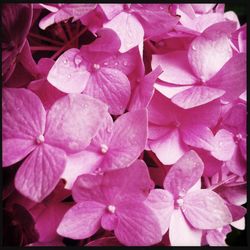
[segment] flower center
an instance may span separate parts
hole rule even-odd
[[[101,153],[103,154],[107,153],[108,149],[109,149],[107,145],[105,144],[101,144],[100,147]]]
[[[242,136],[239,132],[236,136],[235,134],[235,142],[238,143],[241,139],[242,141]]]
[[[36,138],[36,143],[39,144],[43,143],[45,140],[44,136],[41,134]]]
[[[99,70],[100,69],[100,65],[98,64],[93,64],[92,68],[93,66],[93,70]]]
[[[177,205],[180,207],[184,206],[183,205],[183,199],[182,198],[178,198],[176,201]]]
[[[107,208],[108,211],[113,214],[115,213],[116,207],[113,205],[108,205]]]

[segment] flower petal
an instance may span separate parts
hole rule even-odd
[[[180,92],[173,97],[171,99],[172,102],[180,107],[184,109],[187,109],[202,105],[210,102],[224,95],[225,91],[220,89],[213,88],[205,86],[195,86],[193,87],[185,90],[181,92]]]
[[[105,28],[109,28],[114,30],[118,35],[121,41],[121,46],[119,52],[123,53],[138,45],[142,42],[143,42],[144,32],[143,28],[139,21],[138,21],[136,17],[135,17],[129,13],[123,12],[121,12],[121,13],[117,15],[110,21],[105,24],[104,25]]]
[[[89,145],[91,140],[96,134],[107,111],[107,106],[100,101],[86,95],[82,94],[70,94],[64,97],[63,97],[56,101],[49,111],[47,115],[47,120],[45,138],[49,144],[59,147],[63,149],[69,153],[75,153],[80,151],[84,149]]]
[[[101,225],[101,218],[105,210],[105,206],[100,203],[92,201],[85,201],[87,202],[82,202],[75,205],[70,209],[66,213],[63,218],[57,229],[57,233],[62,236],[67,237],[73,239],[83,239],[87,238],[91,236],[97,232]]]
[[[195,228],[202,229],[214,229],[219,228],[228,224],[232,222],[232,217],[230,212],[223,199],[217,194],[210,190],[202,189],[197,191],[189,192],[184,198],[184,203],[182,209],[185,215],[188,220]]]
[[[13,164],[22,159],[36,147],[36,138],[44,133],[45,127],[46,112],[38,96],[37,96],[29,90],[21,88],[4,88],[3,91],[2,109],[3,119],[2,123],[3,125],[2,135],[3,139],[3,165],[8,166]]]
[[[185,218],[181,210],[179,209],[175,209],[172,214],[171,218],[169,231],[169,235],[171,246],[200,246],[201,242],[202,232],[201,230],[198,230],[192,227]],[[181,233],[181,238],[180,235],[180,231]]]
[[[21,166],[18,170],[15,177],[15,186],[17,190],[25,196],[32,200],[36,202],[40,202],[53,191],[60,179],[62,173],[64,169],[66,162],[66,156],[64,152],[60,149],[51,146],[47,144],[43,144],[45,145],[38,146],[25,160]]]
[[[109,105],[109,112],[116,115],[121,114],[125,111],[127,105],[130,97],[130,83],[128,79],[125,74],[118,70],[105,67],[101,67],[101,68],[91,75],[91,77],[89,78],[87,86],[83,93],[85,93],[98,99]]]
[[[201,177],[204,169],[204,165],[202,161],[196,152],[192,150],[190,150],[177,161],[171,168],[167,174],[165,179],[164,182],[164,188],[170,192],[176,197],[178,197],[180,193],[185,193],[193,186],[194,186]]]
[[[56,61],[52,68],[50,70],[48,74],[47,79],[52,85],[61,91],[67,93],[81,93],[86,86],[90,74],[87,70],[87,62],[82,58],[80,54],[80,50],[73,48],[63,53]]]
[[[160,226],[156,217],[152,211],[145,205],[143,203],[137,202],[119,204],[117,208],[118,224],[114,231],[115,235],[119,241],[123,244],[127,246],[146,246],[153,245],[161,241],[162,236]]]

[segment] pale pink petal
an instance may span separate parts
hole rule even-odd
[[[231,228],[228,224],[227,226],[225,226],[221,229],[213,230],[209,230],[206,235],[206,239],[209,246],[229,246],[226,243],[226,236],[230,231],[231,233]]]
[[[39,23],[39,28],[43,29],[44,30],[49,26],[55,23],[55,19],[56,13],[51,13],[41,19]]]
[[[181,129],[181,133],[183,141],[188,145],[195,147],[204,149],[209,151],[213,149],[213,142],[214,136],[212,132],[208,127],[201,125],[192,125],[190,126],[182,126]]]
[[[208,80],[214,76],[232,56],[232,50],[227,36],[222,34],[222,35],[212,40],[206,38],[202,36],[195,38],[191,44],[188,53],[188,59],[193,70],[197,77],[201,79],[204,82]]]
[[[180,107],[184,109],[187,109],[202,105],[210,102],[224,95],[225,91],[223,90],[205,86],[195,86],[193,87],[185,90],[177,94],[173,97],[171,99],[172,102]]]
[[[196,152],[192,150],[190,150],[177,161],[171,168],[167,174],[165,179],[164,182],[164,188],[170,192],[176,197],[180,194],[183,195],[194,185],[195,185],[202,175],[204,167],[204,165],[202,161]]]
[[[200,14],[206,13],[212,10],[213,8],[216,4],[200,4],[194,3],[196,4],[192,4],[191,3],[192,7],[196,13],[202,13]]]
[[[179,158],[187,151],[187,148],[180,138],[180,133],[178,129],[175,129],[171,130],[161,138],[154,140],[149,143],[149,145],[152,151],[156,154],[158,158],[162,163],[166,165],[170,165],[176,163]]]
[[[224,129],[222,129],[218,131],[214,137],[214,140],[213,147],[211,151],[212,156],[219,160],[224,161],[230,160],[233,155],[234,151],[236,146],[234,140],[234,135],[230,132]]]
[[[110,4],[104,3],[106,4],[99,4],[101,8],[105,14],[108,19],[110,20],[120,13],[121,12],[122,12],[124,8],[123,5],[124,4]]]
[[[162,236],[160,226],[156,217],[152,211],[147,206],[142,203],[137,202],[119,204],[117,208],[118,223],[114,231],[115,235],[119,241],[123,244],[127,246],[148,246],[153,245],[161,241]]]
[[[94,201],[86,201],[77,204],[67,211],[57,229],[57,233],[62,236],[67,237],[73,239],[83,239],[87,238],[91,236],[97,232],[101,225],[101,218],[104,213],[105,209],[105,205]]]
[[[106,230],[110,231],[114,230],[117,225],[118,221],[118,219],[116,215],[112,213],[111,213],[108,211],[106,211],[103,215],[101,220],[101,224],[102,228],[104,228]]]
[[[55,241],[60,239],[60,237],[56,232],[56,230],[62,218],[66,212],[70,207],[70,204],[64,203],[53,203],[55,204],[51,204],[40,214],[36,220],[35,229],[38,231],[39,235],[39,242],[50,242]]]
[[[149,195],[145,201],[145,204],[154,212],[158,219],[161,229],[162,235],[164,235],[167,231],[169,227],[171,216],[173,212],[174,208],[174,199],[171,193],[170,194],[167,190],[157,189],[153,189],[149,194]]]
[[[106,154],[105,158],[102,164],[102,168],[105,169],[123,168],[126,167],[136,160],[144,149],[145,147],[147,136],[147,109],[143,109],[139,110],[125,113],[116,120],[114,124],[112,138],[108,146],[108,150]]]
[[[159,64],[164,71],[159,77],[159,79],[166,82],[171,83],[182,85],[189,84],[193,84],[198,81],[197,80],[197,79],[194,75],[188,61],[187,52],[185,51],[173,51],[175,52],[170,52],[166,54],[160,55],[153,55],[152,58],[152,69],[155,69]]]
[[[201,245],[201,241],[202,231],[196,229],[191,226],[185,218],[180,209],[175,209],[172,214],[170,222],[169,235],[171,246],[199,246]],[[180,235],[180,231],[181,233],[181,238]]]
[[[102,203],[106,203],[106,199],[103,194],[102,185],[103,179],[103,175],[102,175],[82,174],[84,175],[79,176],[75,182],[72,189],[72,195],[74,199],[76,202],[95,201]]]
[[[188,221],[196,228],[201,229],[215,229],[226,225],[232,222],[232,218],[231,214],[224,201],[219,195],[212,191],[204,189],[190,192],[184,197],[184,203],[182,209],[183,212]]]
[[[231,223],[232,226],[240,230],[245,230],[245,226],[246,222],[245,224],[245,218],[244,217],[240,219]]]
[[[128,79],[125,74],[118,70],[105,67],[101,67],[101,68],[95,71],[91,76],[88,81],[87,87],[83,92],[98,99],[109,105],[109,112],[116,115],[121,114],[125,111],[127,105],[130,97],[130,83]]]
[[[65,166],[66,162],[66,156],[64,152],[60,149],[51,146],[47,144],[43,144],[45,145],[38,146],[25,160],[21,166],[18,170],[15,177],[15,185],[16,189],[26,197],[34,201],[39,202],[43,200],[47,196],[51,193],[58,183]]]
[[[105,28],[109,28],[114,30],[118,35],[121,41],[121,46],[119,50],[122,54],[123,53],[138,45],[142,42],[143,42],[144,32],[143,28],[139,21],[138,21],[136,17],[135,17],[129,13],[123,12],[121,12],[121,13],[117,15],[110,21],[105,24],[104,25]]]
[[[234,56],[227,62],[225,64],[217,74],[211,79],[206,83],[210,86],[218,88],[224,90],[225,92],[221,99],[224,101],[228,101],[231,102],[237,99],[246,89],[246,53],[241,53],[239,54]]]
[[[45,137],[45,141],[52,145],[62,148],[69,153],[75,153],[80,151],[84,149],[89,145],[91,140],[95,135],[100,127],[102,120],[104,116],[107,111],[107,106],[100,101],[89,96],[82,94],[70,94],[64,97],[63,97],[56,101],[49,111],[47,115],[47,120]]]
[[[117,203],[126,199],[130,200],[137,200],[135,201],[145,200],[147,196],[150,191],[154,186],[154,184],[150,178],[147,166],[142,160],[137,160],[130,166],[126,168],[119,169],[107,172],[104,173],[103,178],[102,185],[103,191],[107,199],[111,202]]]
[[[87,70],[88,62],[86,62],[80,53],[80,50],[73,48],[63,53],[56,61],[52,68],[50,70],[47,77],[48,82],[61,91],[67,93],[81,93],[85,88],[89,78],[90,74]]]
[[[62,178],[67,181],[66,182],[65,187],[67,189],[71,189],[74,183],[78,176],[85,174],[94,172],[95,169],[97,169],[101,162],[103,157],[99,154],[95,152],[85,150],[78,153],[69,155],[67,159],[67,162],[63,173],[61,177]]]
[[[2,110],[3,118],[2,122],[3,156],[3,165],[7,166],[11,165],[25,157],[28,154],[36,147],[36,140],[38,136],[43,134],[45,129],[45,123],[46,115],[45,110],[38,96],[37,96],[29,90],[21,88],[4,88],[3,91]]]

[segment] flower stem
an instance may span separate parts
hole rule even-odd
[[[62,42],[56,41],[52,39],[45,37],[41,35],[32,33],[30,31],[29,36],[30,36],[34,38],[37,38],[51,43],[55,45],[59,45],[60,46],[64,44]]]

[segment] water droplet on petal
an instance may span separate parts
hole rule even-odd
[[[118,62],[115,62],[115,66],[119,65],[118,64]]]
[[[123,64],[125,66],[127,66],[128,62],[127,64],[127,61],[124,61]]]
[[[68,62],[67,58],[66,60],[65,58],[63,61],[64,64],[67,64]]]
[[[107,133],[111,133],[112,131],[110,127],[109,127],[105,130],[107,130]]]
[[[109,148],[108,147],[106,144],[101,144],[100,146],[101,152],[102,154],[106,154]]]
[[[198,49],[193,45],[192,44],[192,49],[196,51]]]
[[[77,67],[78,66],[80,65],[82,61],[82,57],[80,55],[76,55],[75,59],[74,60],[75,63]]]
[[[104,65],[107,66],[108,64],[108,62],[104,62]]]
[[[71,78],[71,74],[70,74],[66,76],[68,77],[66,78],[70,79]]]

